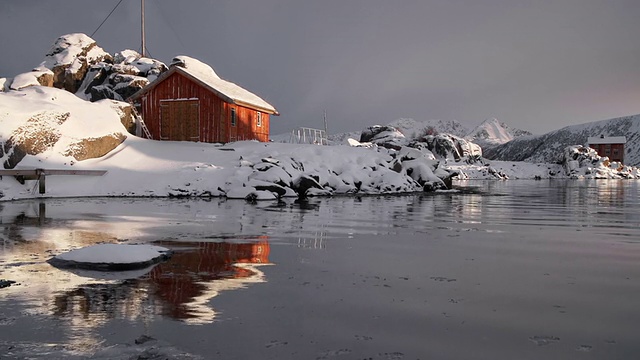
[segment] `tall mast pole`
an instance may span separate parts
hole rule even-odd
[[[141,46],[142,48],[141,53],[142,57],[146,57],[146,45],[145,24],[145,1],[141,0]]]

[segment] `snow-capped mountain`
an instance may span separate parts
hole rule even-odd
[[[490,147],[506,143],[518,137],[532,135],[530,132],[523,130],[511,128],[494,118],[489,118],[484,121],[464,137],[466,140],[474,142],[484,148]]]
[[[464,137],[469,131],[469,129],[456,120],[427,120],[419,121],[409,118],[401,118],[391,122],[386,125],[394,127],[404,134],[406,138],[411,139],[430,133],[432,134],[437,133],[446,133],[461,137]]]
[[[625,165],[636,166],[640,165],[640,115],[630,116],[599,121],[584,124],[569,126],[538,136],[528,136],[520,137],[501,145],[483,149],[483,156],[488,159],[511,161],[543,162],[554,163],[560,161],[560,157],[564,148],[571,145],[582,145],[586,144],[588,137],[601,135],[612,136],[625,136],[627,140],[624,161]]]

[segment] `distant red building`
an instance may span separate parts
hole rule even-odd
[[[604,156],[608,157],[610,161],[624,163],[624,155],[626,140],[626,136],[619,136],[611,137],[602,135],[598,137],[589,137],[587,142],[589,147],[597,151],[599,156]]]
[[[241,140],[250,140],[269,141],[270,115],[279,115],[274,107],[258,96],[235,84],[219,78],[212,68],[195,59],[184,56],[174,58],[169,70],[154,81],[133,95],[128,99],[139,111],[153,139],[161,140],[206,142],[210,143],[219,142],[223,143]]]

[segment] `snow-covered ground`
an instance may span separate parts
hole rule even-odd
[[[104,176],[46,176],[46,194],[38,194],[36,180],[27,180],[23,185],[11,176],[4,176],[0,181],[0,200],[46,197],[130,196],[223,196],[243,199],[274,200],[281,196],[355,194],[374,194],[415,192],[445,187],[442,181],[453,171],[459,172],[460,179],[523,179],[580,176],[607,177],[605,162],[594,159],[580,162],[579,167],[597,166],[603,169],[596,175],[594,171],[565,171],[561,165],[491,161],[472,164],[436,158],[430,151],[403,147],[400,151],[379,147],[325,146],[281,143],[237,142],[224,145],[187,142],[163,142],[139,138],[128,134],[110,100],[88,102],[60,89],[38,86],[32,86],[19,91],[0,93],[0,139],[3,143],[0,161],[6,162],[16,150],[8,148],[7,143],[21,141],[38,150],[34,155],[27,154],[15,168],[30,169],[107,170]],[[117,136],[127,137],[122,143],[103,156],[80,161],[73,157],[82,142],[100,137]],[[638,175],[636,170],[625,169],[626,173]],[[611,177],[617,176],[612,168]]]

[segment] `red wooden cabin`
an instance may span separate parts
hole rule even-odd
[[[189,141],[213,143],[218,142],[224,143],[241,140],[250,140],[269,141],[269,133],[270,115],[279,115],[276,109],[260,97],[237,85],[219,78],[212,68],[197,60],[182,55],[173,59],[170,69],[150,84],[129,98],[139,111],[153,139],[177,141]]]
[[[626,140],[626,136],[617,136],[611,137],[602,135],[598,137],[588,137],[588,146],[596,150],[599,156],[604,157],[604,156],[608,157],[610,161],[624,163],[624,156]]]

